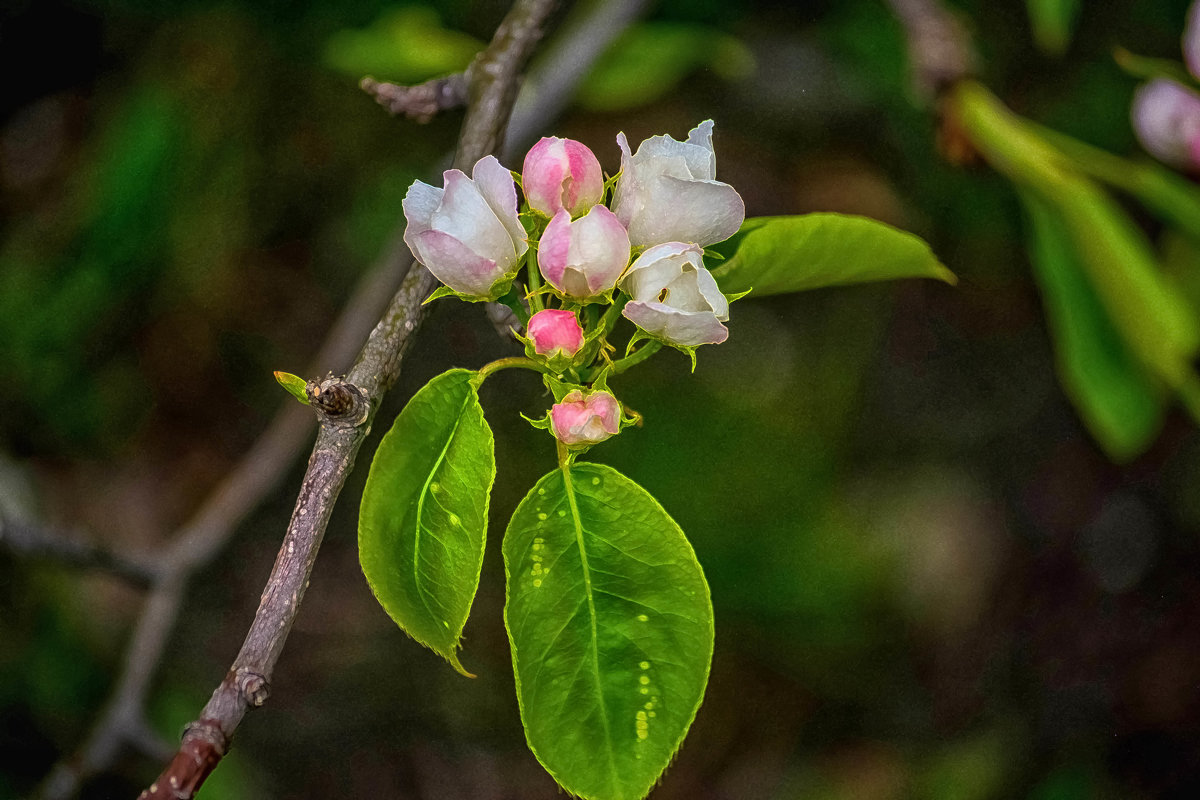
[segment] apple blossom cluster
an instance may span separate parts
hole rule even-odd
[[[1170,166],[1189,172],[1200,172],[1200,94],[1197,90],[1197,83],[1200,79],[1200,2],[1194,2],[1190,8],[1182,40],[1183,56],[1190,78],[1188,85],[1168,77],[1156,77],[1136,90],[1131,109],[1131,116],[1135,132],[1140,142],[1151,155]]]
[[[665,134],[647,139],[633,153],[623,133],[616,137],[621,156],[619,175],[606,181],[595,154],[579,141],[545,137],[529,150],[518,177],[490,155],[476,163],[470,177],[455,168],[444,173],[444,189],[415,181],[402,203],[407,221],[404,238],[417,260],[444,284],[431,298],[452,295],[471,302],[500,301],[512,308],[523,324],[526,357],[543,372],[557,403],[539,423],[568,448],[581,449],[609,438],[631,422],[605,384],[606,377],[642,360],[664,343],[693,356],[698,346],[723,342],[728,336],[729,301],[705,265],[705,247],[727,239],[739,230],[746,215],[742,199],[734,188],[716,180],[711,119],[696,126],[682,143]],[[612,360],[614,328],[621,317],[634,324],[622,359]],[[525,204],[518,204],[518,185]]]

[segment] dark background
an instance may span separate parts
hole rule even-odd
[[[719,178],[740,189],[751,215],[833,210],[869,215],[923,235],[962,282],[907,281],[737,302],[726,345],[701,348],[696,375],[671,351],[619,379],[618,392],[647,419],[589,456],[619,468],[654,493],[690,536],[712,587],[718,637],[707,701],[654,798],[784,799],[1185,797],[1200,780],[1200,493],[1200,441],[1187,417],[1174,410],[1150,452],[1118,468],[1095,446],[1060,389],[1014,194],[987,168],[953,168],[937,156],[935,118],[910,89],[902,33],[881,2],[771,3],[668,0],[602,62],[566,115],[541,130],[587,142],[610,173],[619,167],[614,136],[683,135],[703,118],[715,119]],[[387,243],[411,180],[435,178],[461,113],[422,126],[390,118],[355,86],[362,74],[409,83],[461,67],[502,17],[504,3],[461,0],[423,7],[372,2],[26,1],[0,7],[0,377],[0,493],[5,505],[125,548],[148,546],[179,524],[243,453],[285,398],[271,370],[303,371],[349,290]],[[355,521],[365,468],[350,477],[265,707],[249,717],[201,797],[553,798],[562,796],[523,744],[503,623],[499,533],[518,500],[554,462],[553,442],[518,418],[546,407],[536,378],[505,371],[483,388],[500,464],[485,571],[460,657],[480,678],[469,682],[403,635],[374,601],[356,563]],[[25,796],[58,758],[78,747],[113,683],[143,593],[113,577],[0,554],[0,798]],[[980,51],[983,80],[1019,112],[1121,154],[1136,152],[1127,113],[1135,82],[1113,64],[1112,47],[1177,59],[1185,2],[1086,2],[1075,40],[1060,59],[1036,50],[1023,3],[960,3]],[[222,677],[245,633],[286,523],[303,465],[297,464],[285,488],[254,514],[215,563],[198,575],[156,683],[150,717],[173,740]],[[476,306],[438,301],[381,416],[384,424],[429,376],[510,354]],[[133,797],[162,766],[132,756],[86,787],[86,797]]]

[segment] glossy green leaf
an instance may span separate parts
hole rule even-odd
[[[1029,195],[1023,196],[1031,225],[1031,258],[1053,337],[1059,378],[1090,432],[1113,460],[1123,462],[1142,453],[1151,443],[1162,425],[1164,400],[1161,383],[1155,380],[1126,346],[1091,285],[1067,229],[1046,204]]]
[[[412,398],[381,442],[373,460],[363,496],[359,521],[359,554],[363,571],[377,599],[396,623],[411,636],[447,659],[459,672],[468,675],[455,654],[478,585],[484,550],[490,491],[496,472],[492,432],[485,421],[470,371],[455,368],[433,379]]]
[[[714,630],[710,595],[701,568],[685,535],[651,495],[611,467],[587,463],[555,471],[543,477],[515,510],[503,543],[508,592],[505,615],[512,651],[518,698],[529,747],[564,790],[588,800],[635,800],[648,794],[682,742],[702,700],[711,662]]]
[[[753,289],[753,296],[791,292],[828,286],[904,278],[934,278],[955,284],[956,278],[934,255],[927,244],[917,236],[869,218],[832,213],[815,213],[801,216],[762,217],[747,219],[739,232],[728,240],[711,247],[727,259],[712,270],[722,291],[731,294]]]

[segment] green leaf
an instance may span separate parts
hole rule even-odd
[[[1053,337],[1060,381],[1091,433],[1114,461],[1125,462],[1143,452],[1157,435],[1163,420],[1163,385],[1153,378],[1126,346],[1091,285],[1067,229],[1051,208],[1028,193],[1021,194],[1031,222],[1031,258]]]
[[[1072,166],[1087,175],[1107,183],[1130,194],[1163,221],[1185,232],[1200,242],[1200,187],[1160,163],[1145,158],[1135,159],[1123,158],[1043,126],[1032,124],[1030,129],[1060,151],[1071,162]]]
[[[635,800],[648,794],[681,743],[700,705],[709,673],[714,633],[710,594],[699,564],[682,531],[650,494],[612,468],[590,463],[572,465],[544,476],[516,509],[503,544],[508,593],[505,615],[512,651],[518,699],[529,746],[544,767],[568,793],[590,800]]]
[[[1138,55],[1118,46],[1113,52],[1114,59],[1119,67],[1130,76],[1147,81],[1162,78],[1173,80],[1185,86],[1196,87],[1196,80],[1189,73],[1182,63],[1175,59],[1157,58]]]
[[[1080,0],[1026,0],[1027,9],[1036,44],[1042,52],[1052,55],[1062,55],[1069,45],[1078,19],[1080,8]]]
[[[412,398],[381,442],[373,460],[361,504],[359,523],[359,552],[362,569],[377,599],[394,621],[414,639],[445,657],[457,671],[470,677],[455,653],[478,585],[484,551],[490,491],[496,472],[492,433],[483,416],[471,371],[455,368],[433,379]]]
[[[290,373],[279,371],[275,371],[273,374],[279,384],[293,397],[305,405],[309,405],[309,400],[307,396],[307,381],[300,377]]]
[[[731,294],[753,289],[753,296],[791,292],[836,285],[914,277],[936,278],[952,284],[958,280],[936,257],[924,241],[912,234],[868,218],[831,213],[816,213],[798,216],[748,218],[736,235],[712,248],[726,257],[726,261],[712,271],[722,291]]]

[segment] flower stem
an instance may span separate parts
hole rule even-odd
[[[520,323],[522,328],[526,327],[530,316],[529,312],[521,301],[521,294],[515,285],[506,294],[496,300],[512,310]]]
[[[565,480],[570,481],[569,469],[574,460],[576,454],[560,441],[556,441],[556,447],[558,464],[559,468],[563,471]]]
[[[531,310],[536,313],[545,309],[543,297],[540,291],[541,285],[541,275],[536,261],[537,243],[535,242],[530,245],[526,263],[527,281],[527,297]]]
[[[620,318],[621,312],[629,298],[625,294],[620,294],[614,301],[601,318],[601,324],[603,327],[605,336],[611,332],[617,321]]]
[[[598,328],[601,332],[597,335],[593,335],[579,359],[581,363],[590,365],[595,359],[597,354],[607,346],[607,337],[611,332],[620,316],[621,311],[628,299],[625,295],[619,295],[599,319]],[[589,331],[595,330],[597,326],[589,325]]]
[[[493,374],[501,370],[511,368],[524,368],[552,375],[554,374],[548,367],[533,360],[522,356],[513,356],[504,358],[491,362],[480,368],[472,381],[476,387]]]
[[[613,362],[611,374],[619,374],[647,359],[662,347],[662,343],[657,341],[651,340],[630,355]]]

